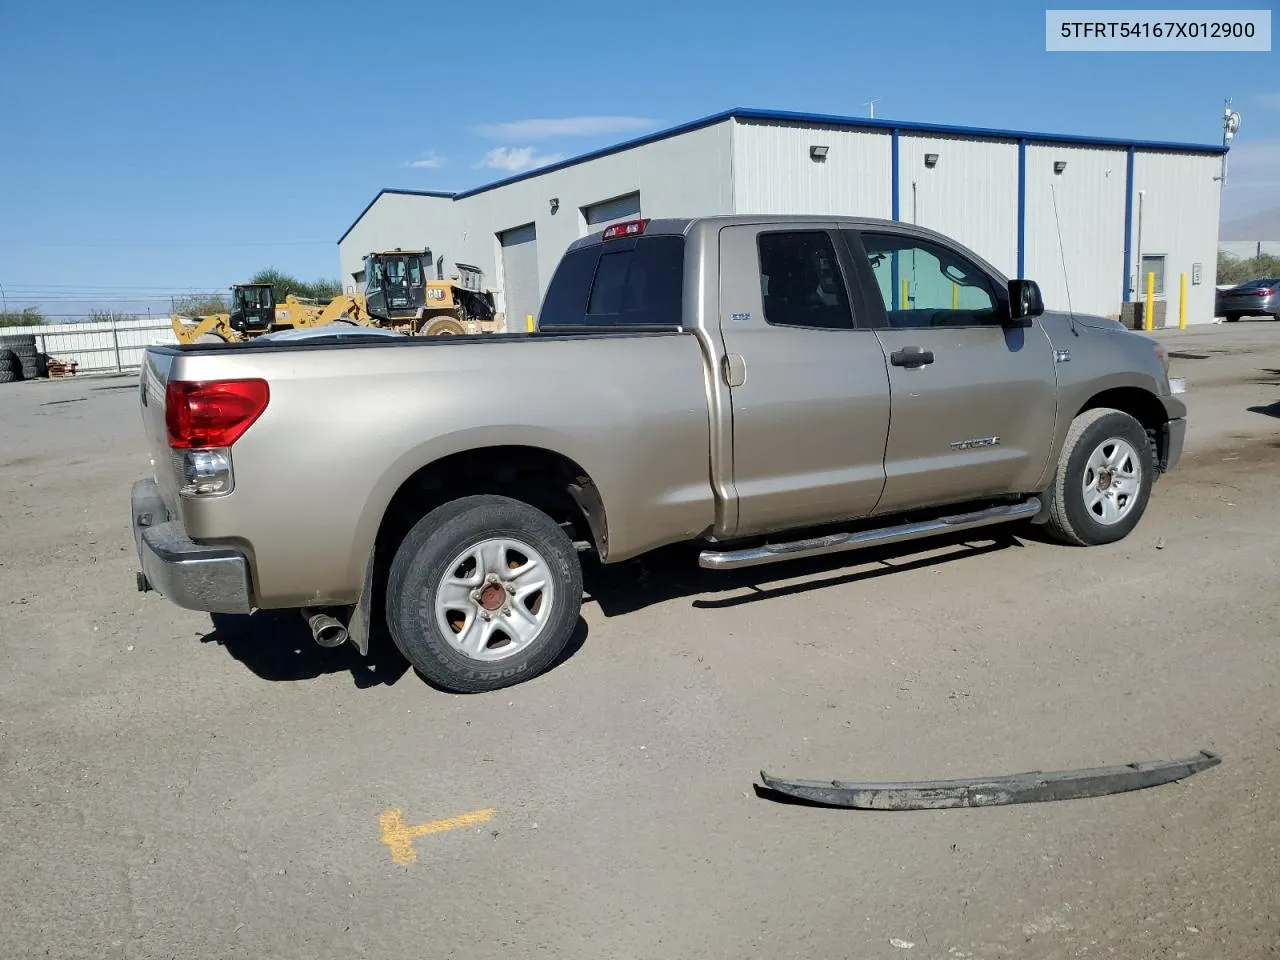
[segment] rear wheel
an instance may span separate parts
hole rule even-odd
[[[486,495],[461,498],[432,511],[411,529],[394,556],[387,584],[386,613],[390,631],[401,652],[430,682],[453,692],[481,692],[521,683],[548,669],[563,652],[576,627],[582,598],[582,575],[577,553],[567,535],[550,517],[528,504],[506,497]]]
[[[1073,421],[1061,453],[1050,495],[1050,515],[1046,526],[1054,536],[1066,543],[1083,546],[1098,545],[1122,540],[1135,528],[1146,508],[1154,475],[1154,460],[1150,442],[1143,426],[1129,414],[1111,408],[1099,408],[1083,412]]]
[[[1241,314],[1235,313],[1226,313],[1225,318],[1226,322],[1237,322],[1241,319]]]

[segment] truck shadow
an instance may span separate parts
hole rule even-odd
[[[1263,405],[1251,406],[1247,408],[1248,412],[1260,414],[1274,418],[1280,419],[1280,400],[1267,405]]]
[[[212,614],[213,630],[202,638],[202,642],[218,644],[260,678],[272,681],[297,681],[345,671],[350,672],[355,686],[361,689],[394,684],[410,667],[384,631],[376,631],[371,640],[369,657],[364,657],[349,643],[332,649],[321,647],[315,643],[308,628],[297,610],[259,610],[247,615]]]
[[[394,685],[410,669],[410,665],[400,653],[383,624],[375,624],[371,638],[369,656],[362,656],[349,642],[335,648],[324,648],[315,643],[308,628],[297,610],[259,610],[247,615],[212,614],[213,629],[201,638],[201,642],[217,644],[261,679],[272,681],[301,681],[346,671],[350,673],[357,689]],[[547,672],[558,667],[581,649],[587,637],[587,623],[580,617],[569,643]],[[446,693],[424,675],[416,674],[424,684]]]
[[[1022,539],[1037,539],[1038,531],[1021,526],[1014,531],[990,531],[980,536],[959,534],[780,563],[734,571],[719,572],[704,570],[697,566],[697,549],[684,545],[659,550],[643,558],[612,566],[590,563],[584,572],[589,595],[606,617],[620,616],[665,601],[692,597],[691,606],[698,609],[721,609],[855,583],[901,572],[954,563],[997,551],[1023,546]]]

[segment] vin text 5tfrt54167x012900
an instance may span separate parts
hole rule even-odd
[[[625,222],[572,244],[544,294],[536,333],[423,339],[325,327],[302,339],[263,337],[247,345],[151,346],[141,374],[141,405],[156,469],[132,491],[132,515],[141,568],[139,583],[190,609],[238,613],[260,608],[304,608],[323,643],[350,641],[367,653],[371,625],[383,618],[401,652],[430,680],[451,691],[484,691],[532,678],[556,661],[576,628],[582,596],[581,552],[612,565],[674,542],[699,542],[703,568],[729,569],[1009,522],[1038,522],[1065,543],[1087,546],[1120,540],[1139,523],[1157,476],[1180,459],[1186,421],[1159,344],[1106,318],[1045,312],[1036,283],[1011,279],[948,237],[901,223],[849,218],[735,216]]]

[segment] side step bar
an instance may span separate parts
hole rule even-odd
[[[1033,517],[1041,510],[1040,498],[1032,497],[1021,503],[997,506],[978,511],[919,522],[855,532],[845,532],[791,542],[777,543],[735,550],[700,552],[699,567],[715,570],[732,570],[771,563],[912,540],[949,532],[955,532]]]

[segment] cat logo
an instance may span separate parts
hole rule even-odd
[[[951,442],[950,447],[954,450],[965,450],[978,448],[995,446],[1000,444],[1000,438],[997,436],[992,436]]]

